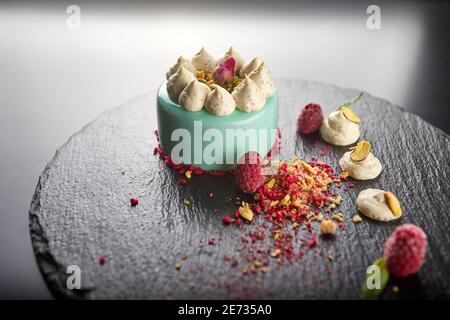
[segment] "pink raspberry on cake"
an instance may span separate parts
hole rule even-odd
[[[389,238],[387,240],[385,244],[384,251],[388,269],[394,276],[403,277],[416,273],[422,266],[425,257],[427,244],[427,238],[422,229],[412,224],[405,224],[396,228]]]
[[[235,178],[236,184],[240,190],[246,193],[254,193],[264,183],[265,179],[263,174],[262,163],[262,159],[258,153],[254,152],[247,152],[240,160],[235,170]]]

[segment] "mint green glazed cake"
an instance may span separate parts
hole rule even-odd
[[[206,170],[229,170],[236,166],[238,160],[248,151],[256,151],[264,158],[271,149],[277,140],[278,116],[278,90],[266,99],[264,107],[260,111],[250,112],[243,112],[236,108],[232,113],[226,116],[217,116],[208,112],[204,108],[199,111],[193,112],[186,111],[170,98],[167,89],[167,80],[160,87],[157,94],[157,118],[160,141],[162,152],[166,155],[170,155],[175,163],[191,164]],[[223,143],[215,143],[216,148],[213,152],[212,144],[216,142],[216,137],[223,137]],[[213,160],[205,156],[213,154]],[[186,139],[187,135],[191,138]],[[179,147],[183,144],[184,148]]]

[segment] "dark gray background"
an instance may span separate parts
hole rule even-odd
[[[0,298],[51,298],[37,268],[28,235],[28,208],[39,175],[58,147],[72,134],[103,111],[119,104],[140,93],[155,89],[162,80],[165,71],[181,53],[191,56],[203,45],[218,57],[231,43],[248,59],[257,54],[266,59],[274,76],[278,78],[299,78],[337,84],[342,87],[360,88],[391,101],[419,115],[448,133],[450,91],[448,90],[450,62],[449,4],[445,2],[378,2],[366,1],[333,3],[255,1],[242,4],[238,1],[215,4],[161,1],[148,4],[138,3],[65,1],[32,3],[7,1],[0,3],[0,269]],[[366,7],[371,4],[379,4],[382,12],[382,29],[375,31],[366,29]],[[66,28],[66,6],[76,3],[82,10],[81,30],[71,31]]]

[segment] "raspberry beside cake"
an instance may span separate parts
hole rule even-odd
[[[167,79],[158,90],[157,103],[158,128],[162,152],[170,156],[175,163],[191,164],[206,170],[225,170],[234,168],[239,160],[247,151],[255,151],[262,155],[267,155],[277,141],[278,105],[278,93],[265,63],[261,58],[256,57],[246,64],[237,52],[232,48],[221,58],[216,60],[203,48],[191,59],[179,58],[176,63],[166,74]]]

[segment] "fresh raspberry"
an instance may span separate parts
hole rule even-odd
[[[298,133],[303,134],[311,134],[319,129],[323,121],[324,117],[323,112],[319,104],[314,103],[310,103],[302,109],[297,121],[297,129]]]
[[[396,228],[394,231],[385,243],[384,252],[388,269],[394,276],[403,277],[416,273],[420,268],[424,261],[427,243],[427,239],[425,234],[422,229],[412,224],[405,224]]]
[[[136,198],[131,198],[130,200],[131,206],[136,206],[139,202],[140,201]]]
[[[262,160],[259,154],[256,152],[251,151],[246,153],[239,161],[235,169],[235,178],[236,184],[240,190],[246,193],[254,193],[264,182],[264,177],[262,169]]]

